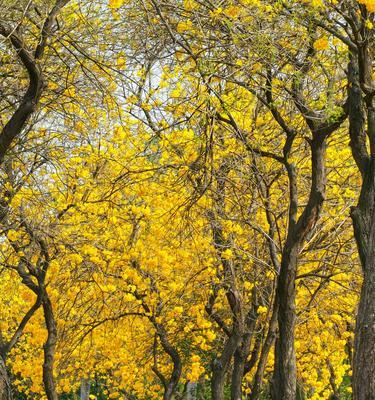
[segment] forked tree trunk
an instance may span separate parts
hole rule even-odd
[[[239,345],[241,338],[241,334],[236,332],[232,332],[231,336],[227,340],[221,355],[213,360],[212,367],[211,389],[212,393],[212,400],[224,400],[224,390],[226,377],[230,364],[232,358],[235,352]]]
[[[251,338],[251,334],[247,334],[239,348],[235,351],[234,356],[233,368],[231,384],[231,400],[242,400],[242,384],[244,375],[244,371],[247,358],[249,354]]]
[[[295,325],[296,321],[295,298],[296,294],[295,283],[300,248],[307,236],[314,228],[319,217],[324,199],[326,184],[325,156],[326,152],[326,134],[314,132],[314,139],[310,142],[311,152],[311,160],[312,182],[308,201],[300,217],[295,222],[298,202],[296,188],[296,178],[294,170],[289,170],[290,190],[290,218],[288,232],[282,255],[280,272],[278,277],[275,300],[278,305],[278,321],[279,335],[275,344],[275,366],[271,392],[273,400],[296,400],[297,378],[295,347]]]

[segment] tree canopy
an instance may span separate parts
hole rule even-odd
[[[230,400],[375,400],[375,117],[374,28],[375,2],[369,0],[2,0],[0,26],[1,54],[0,183],[0,400],[27,399]]]

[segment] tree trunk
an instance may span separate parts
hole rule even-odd
[[[4,361],[2,357],[0,357],[0,400],[12,400],[12,394],[10,380],[6,366]]]
[[[258,316],[258,298],[256,289],[254,286],[252,293],[252,305],[246,317],[245,324],[245,331],[242,336],[242,339],[234,354],[234,361],[231,385],[231,400],[242,400],[242,384],[245,374],[254,366],[249,364],[253,362],[255,363],[259,348],[256,341],[251,359],[247,362],[250,352],[251,343],[255,333]]]
[[[351,214],[355,237],[362,268],[363,281],[357,314],[354,345],[353,368],[353,400],[360,400],[375,399],[375,262],[375,109],[374,98],[375,82],[372,76],[374,56],[371,40],[372,36],[368,29],[361,30],[362,39],[357,43],[358,52],[350,54],[350,60],[348,68],[349,131],[351,148],[353,157],[362,176],[362,185],[357,207],[352,207]],[[369,143],[369,152],[367,146],[367,138]],[[366,125],[366,113],[367,115],[367,128]]]
[[[58,400],[58,396],[56,390],[53,372],[54,372],[54,359],[55,351],[57,340],[57,331],[56,322],[54,317],[52,305],[50,300],[46,291],[44,290],[43,302],[43,306],[45,322],[48,334],[47,339],[44,345],[44,352],[43,375],[43,381],[46,394],[48,400]]]
[[[251,392],[249,398],[251,400],[258,400],[261,393],[262,388],[262,384],[264,373],[267,363],[269,353],[275,341],[277,330],[277,325],[278,307],[277,303],[274,303],[272,316],[270,320],[268,332],[264,343],[262,349],[254,379]]]
[[[239,349],[236,350],[234,356],[234,362],[232,375],[231,386],[231,400],[242,400],[242,383],[244,375],[244,370],[247,356],[249,352],[248,349],[250,344],[250,340],[247,340],[247,343],[242,344]]]
[[[169,379],[164,384],[164,389],[163,400],[171,400],[173,397],[179,383],[182,371],[182,361],[177,349],[171,345],[167,337],[167,334],[163,326],[157,324],[158,333],[162,347],[171,359],[173,363],[173,369]]]
[[[239,345],[241,335],[236,332],[232,332],[231,336],[227,340],[222,353],[220,357],[214,359],[212,365],[212,375],[211,384],[212,396],[212,400],[224,400],[224,389],[226,376],[232,357]]]
[[[286,245],[282,259],[276,294],[279,304],[278,318],[279,336],[276,340],[275,353],[275,368],[273,382],[272,398],[275,400],[295,400],[296,396],[296,359],[294,341],[294,336],[296,316],[295,307],[295,282],[299,247]]]
[[[366,169],[361,195],[359,201],[358,207],[352,209],[351,215],[353,220],[354,232],[361,260],[363,275],[363,281],[357,315],[355,335],[353,366],[353,396],[354,400],[360,400],[375,399],[375,301],[374,297],[375,289],[375,160],[373,157]]]
[[[195,382],[189,382],[191,381],[187,382],[186,393],[186,400],[196,400],[197,388],[197,383]]]
[[[91,384],[89,379],[83,378],[81,379],[80,396],[80,400],[89,400],[90,390]]]
[[[362,400],[375,399],[375,302],[374,298],[375,294],[375,258],[374,255],[368,260],[367,271],[364,276],[359,305],[355,333],[355,348],[353,370],[353,388],[354,400]],[[373,249],[375,246],[375,242],[372,242]]]
[[[313,132],[313,139],[310,143],[311,153],[311,187],[308,201],[300,217],[296,220],[298,203],[296,174],[291,164],[286,164],[288,171],[290,190],[290,197],[289,224],[287,238],[283,249],[280,270],[277,283],[275,301],[278,305],[278,321],[279,335],[275,344],[275,366],[271,394],[273,400],[296,400],[297,376],[295,348],[294,344],[295,338],[295,325],[296,321],[295,298],[296,294],[295,285],[300,247],[306,239],[307,235],[313,230],[319,217],[324,200],[326,181],[325,159],[326,155],[326,141],[327,131],[323,135],[319,130]]]

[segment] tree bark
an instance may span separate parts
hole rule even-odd
[[[234,354],[234,359],[232,376],[231,385],[231,400],[242,400],[242,383],[245,371],[245,366],[247,358],[250,352],[250,345],[253,333],[252,331],[245,334],[241,342],[241,344],[237,349]]]
[[[159,337],[161,345],[166,354],[169,356],[173,364],[172,372],[168,380],[157,368],[156,361],[153,370],[161,381],[164,387],[163,400],[172,400],[176,390],[181,377],[182,369],[182,363],[181,358],[177,349],[169,342],[167,333],[164,327],[160,324],[156,323],[155,319],[153,317],[152,320],[156,328],[157,332],[157,336]],[[156,351],[156,348],[153,349]]]
[[[4,361],[2,357],[0,357],[0,400],[11,400],[13,399],[10,380],[6,366]]]
[[[312,182],[308,202],[297,222],[295,220],[298,201],[297,197],[295,172],[288,163],[287,165],[290,183],[290,217],[287,237],[282,254],[280,272],[278,277],[275,300],[278,305],[278,322],[279,334],[275,344],[275,366],[271,393],[273,400],[296,400],[297,377],[295,347],[295,325],[296,321],[295,300],[296,293],[295,282],[300,248],[307,236],[315,226],[323,204],[326,184],[325,156],[326,150],[326,134],[313,132],[313,139],[310,143],[311,151],[311,160]]]
[[[374,249],[371,255],[367,261],[366,266],[366,271],[364,274],[357,317],[355,333],[355,348],[353,368],[353,391],[355,400],[360,400],[375,399],[375,303],[374,299],[375,291],[375,260]],[[372,241],[373,249],[375,245],[375,241]],[[375,221],[372,221],[372,227],[374,227]]]
[[[186,393],[186,400],[196,400],[197,388],[197,382],[189,382],[191,381],[187,382]]]
[[[279,329],[279,336],[276,340],[275,353],[275,367],[272,398],[283,400],[295,400],[296,392],[296,379],[297,375],[295,350],[294,341],[294,335],[296,315],[295,308],[295,281],[299,248],[295,245],[289,246],[287,245],[283,254],[276,295],[279,301],[278,323]]]
[[[357,315],[355,334],[353,366],[353,394],[355,400],[365,400],[375,398],[375,302],[374,298],[375,288],[375,160],[373,156],[367,168],[360,198],[358,206],[352,209],[351,215],[353,222],[355,236],[361,260],[363,275],[363,281]]]
[[[82,378],[81,380],[80,395],[80,400],[89,400],[90,390],[91,385],[90,380],[86,378]]]
[[[216,181],[217,185],[214,199],[215,205],[215,212],[210,213],[213,243],[224,272],[217,275],[221,280],[226,293],[226,298],[231,311],[232,329],[227,328],[225,323],[216,318],[216,321],[226,334],[227,338],[220,356],[216,357],[212,363],[212,369],[211,388],[213,400],[224,400],[224,391],[226,376],[233,356],[241,344],[244,333],[244,317],[242,299],[237,289],[235,267],[232,260],[227,260],[222,254],[224,250],[231,247],[231,243],[225,239],[223,227],[219,218],[225,216],[226,189],[227,177],[230,170],[230,159],[225,159],[219,168],[216,174]],[[206,310],[211,317],[213,316],[212,309],[213,303],[206,307]]]
[[[44,345],[43,379],[44,386],[46,394],[48,400],[58,400],[54,377],[54,363],[55,351],[57,340],[57,329],[56,322],[54,316],[52,305],[47,293],[44,288],[43,303],[44,318],[48,334],[47,339]]]
[[[250,352],[250,347],[256,328],[258,316],[258,298],[256,289],[254,286],[252,293],[252,303],[251,308],[247,314],[245,322],[245,329],[240,342],[234,354],[234,359],[231,386],[231,400],[242,400],[242,384],[244,376],[252,367],[249,362],[247,362]],[[255,341],[253,355],[251,356],[256,357],[250,361],[255,363],[257,354],[258,356],[259,347]]]
[[[269,353],[275,341],[277,332],[278,325],[277,321],[278,311],[278,306],[275,301],[273,308],[273,312],[270,320],[269,327],[266,338],[263,345],[253,383],[251,392],[249,398],[251,400],[258,400],[260,396],[262,388],[262,384],[264,373],[267,363]]]
[[[224,392],[225,380],[228,369],[232,358],[235,352],[238,347],[241,340],[241,336],[237,331],[233,331],[229,338],[228,338],[226,342],[223,350],[221,356],[214,359],[212,365],[212,377],[211,382],[212,400],[224,400]]]
[[[357,206],[352,208],[351,213],[353,227],[363,274],[363,280],[357,314],[354,345],[353,368],[353,400],[360,400],[375,399],[375,263],[375,107],[374,102],[375,86],[372,74],[373,55],[370,50],[371,46],[368,40],[371,35],[365,31],[363,40],[357,44],[358,52],[351,54],[348,69],[349,126],[350,144],[353,157],[362,176],[362,186]],[[369,140],[369,151],[367,150],[366,133]],[[367,117],[367,133],[366,130],[366,115]]]

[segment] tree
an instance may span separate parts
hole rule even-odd
[[[351,2],[281,2],[234,0],[202,2],[194,1],[111,1],[71,3],[59,12],[39,64],[45,83],[38,99],[40,106],[30,116],[7,150],[1,169],[3,208],[0,247],[1,268],[2,347],[10,377],[4,376],[4,386],[34,399],[76,397],[84,382],[90,381],[89,398],[172,399],[189,395],[192,386],[199,398],[270,398],[322,400],[349,396],[350,362],[359,363],[360,334],[353,346],[353,315],[359,289],[358,261],[349,229],[348,211],[360,184],[360,171],[370,158],[364,150],[368,81],[361,81],[361,45],[370,48],[371,19],[366,6]],[[22,22],[18,30],[11,31],[31,47],[38,46],[38,35],[44,32],[40,25],[55,5],[30,2],[26,13],[10,7],[13,20]],[[4,61],[4,95],[1,101],[9,118],[23,100],[19,95],[26,82],[15,83],[15,76],[29,77],[15,56],[11,40]],[[354,369],[354,395],[370,390],[358,384],[358,370]],[[352,214],[368,212],[362,200]],[[351,147],[358,168],[352,168]],[[352,30],[361,25],[361,38]],[[358,316],[368,315],[362,305]],[[351,16],[350,5],[359,12]]]

